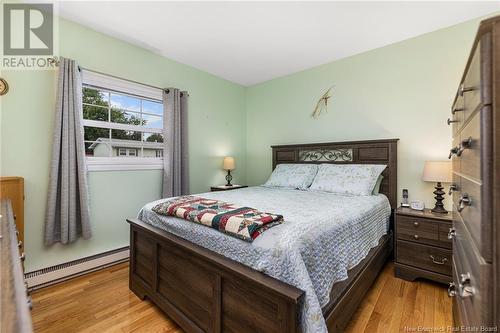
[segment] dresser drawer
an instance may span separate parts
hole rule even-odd
[[[397,262],[442,274],[451,276],[452,252],[449,250],[427,245],[414,243],[401,240],[397,240]]]
[[[469,123],[465,126],[460,135],[460,143],[462,151],[458,158],[460,161],[460,172],[461,174],[479,181],[481,180],[481,137],[480,133],[481,125],[481,112],[477,112],[471,119]]]
[[[463,112],[464,114],[464,120],[466,123],[468,119],[474,111],[479,105],[481,101],[481,70],[480,66],[481,60],[480,58],[481,52],[480,53],[481,43],[480,42],[475,50],[475,51],[466,74],[464,80],[459,89],[459,95],[464,96],[465,107]]]
[[[477,248],[481,250],[481,255],[489,261],[491,257],[490,249],[491,229],[488,221],[482,219],[482,196],[481,198],[482,185],[463,177],[461,179],[461,185],[460,196],[468,198],[469,204],[460,203],[460,198],[454,203],[455,207],[453,214],[455,214],[452,219],[464,221],[463,222],[470,233]],[[457,211],[462,207],[461,212]]]
[[[454,220],[455,237],[453,247],[454,278],[453,278],[456,290],[455,300],[457,309],[465,310],[467,323],[461,323],[474,326],[488,325],[491,321],[491,309],[488,309],[487,304],[491,304],[490,299],[492,293],[487,291],[491,289],[491,265],[486,263],[481,256],[464,224],[459,220]],[[469,279],[466,283],[464,279]]]
[[[435,245],[439,243],[438,225],[435,221],[419,218],[412,218],[412,217],[397,215],[397,222],[396,233],[397,239],[408,240],[420,243]]]

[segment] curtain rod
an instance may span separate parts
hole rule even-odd
[[[105,73],[93,70],[80,66],[78,66],[78,70],[81,72],[83,70],[111,77],[129,82],[140,85],[147,86],[151,88],[158,89],[164,91],[168,94],[170,91],[170,89],[162,88],[155,86],[143,83],[128,79]],[[181,98],[185,92],[180,92]],[[186,92],[188,97],[190,95]]]

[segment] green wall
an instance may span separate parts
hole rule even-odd
[[[1,176],[21,176],[25,178],[26,208],[25,220],[26,270],[30,271],[128,245],[128,226],[125,221],[125,217],[135,217],[142,204],[161,197],[161,170],[142,171],[90,172],[89,178],[93,236],[89,241],[80,240],[72,245],[47,247],[43,246],[43,231],[51,148],[56,79],[55,71],[2,71],[1,75],[10,83],[10,92],[1,98]],[[80,25],[61,19],[59,23],[59,55],[75,59],[82,67],[160,87],[177,87],[189,91],[189,126],[190,188],[193,193],[208,191],[211,185],[224,183],[224,173],[221,169],[222,157],[226,155],[236,156],[237,168],[234,173],[235,183],[246,183],[245,160],[245,88],[196,69],[175,62],[143,49],[96,32]]]
[[[207,191],[210,185],[224,183],[224,173],[220,168],[223,155],[235,155],[238,168],[234,174],[236,183],[262,184],[271,172],[271,145],[276,144],[386,138],[399,138],[399,188],[409,188],[411,199],[424,199],[428,207],[432,204],[432,185],[420,181],[424,161],[428,159],[445,159],[450,146],[451,130],[445,123],[479,21],[475,20],[254,86],[243,87],[68,21],[59,20],[59,41],[60,55],[78,60],[83,67],[161,87],[175,86],[189,91],[190,188],[193,193]],[[128,245],[128,227],[124,218],[136,215],[142,205],[161,196],[161,170],[90,172],[89,179],[92,224],[94,234],[91,240],[80,240],[72,245],[47,247],[43,246],[43,228],[48,178],[56,79],[54,71],[4,71],[0,74],[10,83],[10,92],[0,98],[1,176],[15,175],[24,177],[26,186],[26,232],[27,272]],[[309,117],[317,100],[331,84],[334,88],[328,112],[315,119]]]
[[[271,145],[277,144],[393,138],[399,138],[398,193],[404,188],[409,189],[410,199],[423,199],[427,207],[433,205],[432,185],[421,181],[424,160],[446,160],[451,143],[451,128],[444,123],[450,115],[450,108],[466,62],[479,21],[475,20],[333,62],[247,88],[247,181],[251,184],[260,184],[266,180],[271,171]],[[334,86],[327,113],[314,120],[311,115],[318,99],[332,85]]]

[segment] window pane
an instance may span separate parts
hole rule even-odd
[[[129,112],[117,109],[112,108],[111,111],[111,122],[116,123],[128,124],[135,125],[141,125],[140,113]]]
[[[83,88],[83,103],[86,103],[95,105],[99,105],[107,107],[109,106],[109,94],[105,92],[102,92],[98,90],[84,87],[86,88]]]
[[[163,115],[163,105],[162,103],[145,100],[143,100],[142,111],[142,112],[154,114],[161,116]]]
[[[159,143],[163,143],[163,135],[158,133],[149,133],[145,132],[144,134],[143,132],[143,141],[148,142],[150,142],[155,143],[153,142]]]
[[[85,126],[84,129],[84,140],[87,141],[97,141],[100,139],[107,140],[109,141],[110,130],[101,128],[91,127]]]
[[[143,157],[151,157],[155,158],[163,156],[163,135],[158,133],[143,133]]]
[[[111,147],[109,143],[109,138],[107,141],[87,142],[85,142],[85,150],[86,156],[97,157],[108,157],[112,155],[110,155],[111,149]]]
[[[129,96],[116,94],[112,93],[111,96],[111,106],[120,109],[124,109],[134,111],[140,111],[140,99],[138,98],[133,97]]]
[[[144,126],[148,128],[163,128],[163,118],[161,117],[144,114],[143,115],[143,126]]]
[[[87,105],[83,105],[83,118],[85,119],[94,120],[105,121],[109,121],[108,118],[109,113],[107,108],[100,107]]]

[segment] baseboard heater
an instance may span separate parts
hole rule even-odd
[[[113,250],[61,264],[31,272],[25,274],[25,281],[27,282],[29,290],[35,290],[55,284],[101,269],[120,263],[127,261],[129,257],[129,246]]]

